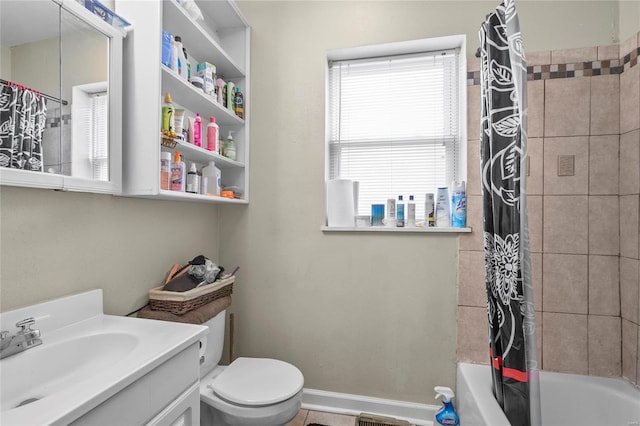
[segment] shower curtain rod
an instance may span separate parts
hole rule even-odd
[[[68,105],[68,101],[48,95],[38,91],[32,89],[28,87],[15,82],[9,81],[2,79],[0,79],[0,83],[8,86],[13,85],[19,88],[26,89],[31,91],[46,99],[59,103],[63,105]]]

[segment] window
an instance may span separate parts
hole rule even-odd
[[[412,194],[416,204],[416,218],[418,222],[424,220],[424,202],[426,193],[436,193],[437,187],[450,186],[452,181],[466,180],[465,132],[466,106],[464,36],[450,37],[334,51],[328,54],[327,109],[327,179],[343,178],[359,181],[359,215],[370,215],[371,204],[384,203],[388,199],[403,195],[406,202]]]

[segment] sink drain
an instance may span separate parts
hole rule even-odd
[[[16,405],[15,409],[16,408],[32,403],[41,399],[42,398],[29,398],[25,400]]]

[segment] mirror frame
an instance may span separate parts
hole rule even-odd
[[[112,194],[121,194],[122,190],[122,84],[123,62],[123,38],[127,36],[124,30],[112,26],[95,15],[74,0],[50,0],[66,12],[71,14],[109,38],[108,76],[109,80],[108,94],[109,98],[108,116],[109,124],[109,181],[101,181],[57,174],[45,173],[0,167],[0,185],[73,191]]]

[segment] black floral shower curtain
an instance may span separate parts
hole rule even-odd
[[[0,88],[0,166],[35,171],[43,171],[42,144],[42,138],[45,127],[46,115],[46,104],[44,98],[37,93],[29,89],[9,83],[2,83]]]
[[[480,30],[482,116],[481,121],[481,166],[483,193],[485,268],[489,330],[489,341],[492,370],[493,392],[511,424],[527,426],[540,424],[539,388],[537,370],[534,315],[526,199],[526,170],[523,166],[526,155],[526,89],[527,73],[522,42],[514,0],[504,0],[493,13],[488,15]]]

